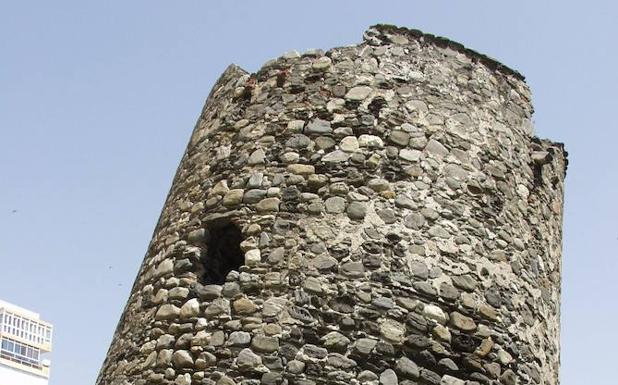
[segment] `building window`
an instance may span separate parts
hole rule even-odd
[[[209,236],[207,240],[207,252],[203,260],[204,273],[203,278],[205,284],[223,284],[228,273],[233,270],[239,270],[240,266],[244,264],[244,255],[240,247],[242,239],[242,234],[238,227],[232,223],[228,222],[226,223],[212,223],[208,225],[209,232]]]
[[[40,350],[17,341],[7,338],[3,338],[0,345],[0,357],[14,361],[23,364],[36,367],[40,366]]]

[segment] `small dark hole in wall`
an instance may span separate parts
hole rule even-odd
[[[532,166],[534,180],[533,178],[533,187],[536,188],[541,187],[543,186],[543,182],[542,165],[537,163],[533,163]]]
[[[242,233],[235,225],[231,223],[214,226],[209,226],[209,231],[210,235],[207,244],[207,253],[203,260],[204,268],[204,284],[223,284],[228,273],[233,270],[239,271],[240,266],[244,264],[244,255],[240,247],[242,240]]]
[[[384,98],[379,97],[375,97],[368,106],[369,111],[373,114],[375,118],[379,118],[380,111],[387,103]]]

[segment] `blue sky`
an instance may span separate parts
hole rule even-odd
[[[605,371],[614,368],[618,338],[613,331],[618,314],[617,298],[618,214],[617,156],[618,58],[614,43],[618,33],[618,6],[612,1],[350,1],[102,1],[6,1],[0,1],[0,268],[1,278],[0,298],[38,311],[56,326],[51,385],[93,384],[155,225],[176,168],[202,105],[218,75],[232,62],[254,72],[265,61],[292,49],[325,48],[357,43],[368,26],[382,21],[449,37],[523,72],[533,92],[537,135],[566,143],[570,162],[567,175],[564,232],[562,322],[562,385],[615,385]]]

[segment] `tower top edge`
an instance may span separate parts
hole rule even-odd
[[[392,37],[396,35],[405,37],[409,39],[434,45],[441,48],[447,48],[461,53],[474,60],[478,61],[494,71],[510,75],[522,81],[525,81],[525,76],[516,70],[508,66],[493,58],[469,48],[460,43],[445,37],[423,32],[421,30],[388,24],[376,24],[371,26],[364,32],[363,36],[364,42],[372,42],[380,44],[389,44],[393,43]]]

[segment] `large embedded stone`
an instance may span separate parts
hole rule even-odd
[[[423,313],[427,318],[432,319],[442,324],[445,324],[447,320],[447,316],[445,312],[439,307],[438,306],[429,304],[430,305],[425,305],[423,308]]]
[[[327,270],[331,269],[336,266],[338,262],[335,258],[326,255],[322,255],[313,259],[311,262],[312,265],[319,270]]]
[[[447,342],[451,342],[451,335],[450,330],[446,327],[442,325],[436,325],[432,330],[432,334],[440,340]]]
[[[261,261],[261,251],[258,249],[252,249],[245,252],[245,264],[249,266],[253,266],[260,263]]]
[[[362,263],[360,262],[354,262],[350,261],[352,262],[347,262],[341,265],[340,269],[341,273],[347,276],[352,277],[359,277],[364,275],[364,267]]]
[[[369,355],[375,347],[377,343],[377,341],[373,339],[365,338],[361,338],[357,339],[354,345],[354,349],[359,353],[363,355]]]
[[[302,347],[302,352],[309,357],[317,359],[322,359],[326,357],[328,353],[329,352],[325,349],[312,344],[307,344]]]
[[[287,170],[292,173],[302,175],[310,175],[315,173],[315,167],[311,165],[299,164],[291,164],[287,166]]]
[[[196,291],[200,299],[205,300],[211,300],[220,297],[222,292],[222,287],[219,285],[206,285],[202,286],[200,284],[197,288],[196,286]]]
[[[177,376],[174,382],[174,385],[191,385],[191,375],[187,373],[183,374],[181,374]]]
[[[421,151],[404,148],[399,151],[399,157],[404,160],[412,162],[416,162],[420,160],[422,153],[420,152]]]
[[[247,298],[241,298],[233,302],[233,308],[236,313],[241,314],[250,314],[256,312],[258,308],[255,304],[254,302]]]
[[[441,158],[445,156],[449,153],[448,149],[445,147],[439,142],[433,139],[430,139],[427,143],[425,147],[425,151],[428,153]]]
[[[172,260],[170,259],[166,259],[161,262],[157,267],[155,275],[158,276],[165,276],[173,272],[174,268],[174,264]]]
[[[345,211],[346,205],[346,200],[343,198],[337,196],[335,197],[331,197],[327,199],[324,203],[326,210],[328,213],[337,214],[342,213]]]
[[[294,374],[300,374],[304,371],[305,367],[305,363],[301,361],[297,360],[290,360],[287,365],[286,370],[287,368],[287,372]]]
[[[416,277],[425,280],[429,277],[429,270],[426,264],[420,261],[411,261],[409,265],[411,273]]]
[[[251,341],[251,334],[244,332],[241,331],[231,332],[227,340],[227,344],[233,346],[248,346]]]
[[[258,335],[253,338],[251,344],[251,348],[256,351],[261,352],[268,353],[276,351],[279,347],[279,343],[278,338],[274,337],[266,336],[262,336]]]
[[[381,373],[379,379],[380,385],[398,385],[398,379],[396,373],[391,369],[387,369]]]
[[[372,88],[367,86],[359,86],[351,88],[346,94],[345,97],[348,100],[357,101],[361,101],[365,99],[372,92]]]
[[[327,334],[322,338],[322,342],[324,346],[328,349],[337,351],[341,350],[345,351],[347,347],[350,343],[350,339],[338,332],[334,331]]]
[[[194,298],[188,301],[180,308],[180,312],[179,313],[180,317],[185,319],[195,317],[199,315],[200,309],[200,305],[198,300]]]
[[[176,306],[171,304],[163,304],[157,311],[155,315],[155,319],[160,320],[165,320],[174,319],[178,317],[180,313],[180,309]]]
[[[324,290],[322,286],[322,282],[318,279],[314,277],[308,277],[304,282],[302,287],[310,293],[317,294],[321,294]]]
[[[188,296],[190,292],[191,291],[187,288],[183,287],[178,286],[180,287],[175,287],[169,290],[168,295],[168,299],[173,300],[185,300]]]
[[[378,148],[382,148],[384,147],[384,143],[382,139],[380,137],[373,135],[365,134],[361,134],[358,139],[359,145],[361,147]]]
[[[417,208],[417,205],[415,201],[404,195],[398,195],[395,199],[394,204],[395,202],[395,206],[399,208],[412,209],[412,210]]]
[[[417,364],[405,356],[398,359],[395,366],[395,371],[405,378],[410,378],[415,379],[419,377],[419,368]]]
[[[361,202],[351,202],[347,207],[346,212],[349,218],[355,220],[359,220],[363,219],[366,215],[367,209],[366,204],[365,204]]]
[[[225,195],[223,199],[223,205],[228,206],[234,206],[238,205],[242,202],[244,194],[244,190],[242,189],[232,189],[234,190],[229,190]]]
[[[260,356],[254,353],[251,349],[246,348],[241,350],[236,359],[236,363],[240,371],[244,371],[251,370],[256,368],[262,364],[262,360]]]
[[[400,146],[407,146],[410,138],[410,134],[404,131],[400,130],[393,130],[389,136],[389,141]]]
[[[326,70],[331,66],[332,60],[328,57],[326,56],[322,56],[314,61],[312,64],[312,68],[322,71]]]
[[[288,147],[295,149],[302,149],[306,148],[311,145],[312,142],[310,138],[305,135],[301,134],[297,134],[292,136],[286,141],[285,145]]]
[[[250,165],[254,165],[261,164],[265,163],[265,157],[266,157],[265,153],[263,149],[258,149],[251,153],[249,157],[248,162]]]
[[[185,368],[189,368],[193,366],[194,362],[191,353],[185,350],[178,350],[173,353],[172,358],[172,362],[175,367],[180,369]]]
[[[204,313],[207,318],[213,318],[221,315],[230,314],[230,305],[228,300],[223,298],[217,298],[207,307]]]
[[[443,227],[438,225],[434,225],[429,229],[428,234],[434,237],[441,238],[450,238],[450,233],[443,228]]]
[[[338,163],[347,161],[350,157],[350,154],[340,150],[336,150],[327,154],[322,157],[322,161],[326,163]]]
[[[478,281],[468,274],[465,275],[455,276],[452,277],[452,279],[453,285],[458,288],[467,291],[471,292],[475,290],[478,284]]]
[[[280,198],[273,197],[271,198],[266,198],[262,200],[255,206],[257,211],[260,212],[275,212],[279,211]]]
[[[337,353],[329,353],[327,359],[327,364],[335,368],[339,369],[348,370],[353,368],[357,366],[357,362],[341,354]]]
[[[387,180],[380,178],[375,178],[368,181],[367,184],[368,187],[377,192],[385,191],[390,189],[390,184]]]
[[[354,136],[347,136],[342,139],[339,144],[339,147],[342,151],[347,152],[354,152],[358,150],[360,146],[359,143],[358,139]]]
[[[267,193],[267,191],[262,189],[252,189],[247,191],[246,191],[243,196],[243,203],[251,204],[259,202],[261,200],[266,197]]]
[[[332,128],[331,127],[330,122],[320,119],[315,119],[309,123],[304,129],[305,133],[310,134],[324,134],[332,132]]]
[[[465,331],[472,331],[476,330],[476,324],[473,319],[462,314],[458,312],[452,312],[450,315],[450,324],[456,328]]]
[[[399,322],[389,319],[387,319],[380,323],[380,332],[383,338],[387,341],[391,343],[398,344],[402,343],[405,335],[405,326]]]

